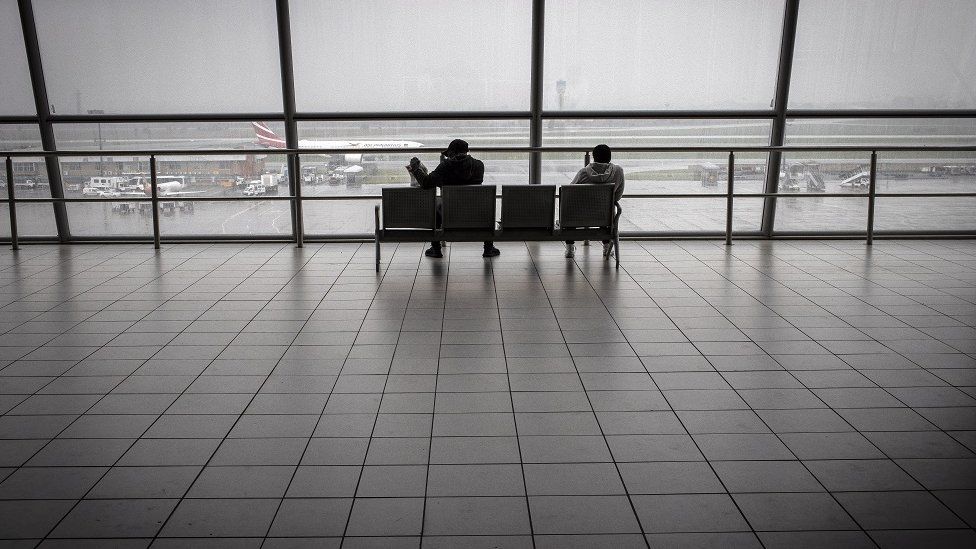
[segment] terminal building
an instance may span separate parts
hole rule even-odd
[[[364,0],[346,3],[311,0],[0,0],[0,547],[487,547],[972,548],[976,543],[976,6],[974,0]]]

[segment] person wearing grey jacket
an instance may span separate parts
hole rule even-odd
[[[599,144],[593,150],[593,161],[578,172],[570,184],[612,184],[614,188],[614,202],[618,203],[624,193],[625,180],[623,168],[610,162],[611,158],[611,150],[606,144]],[[603,240],[603,257],[606,261],[611,257],[613,248],[611,240]],[[565,258],[571,258],[575,257],[575,241],[566,241]]]

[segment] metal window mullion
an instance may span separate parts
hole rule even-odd
[[[18,5],[23,35],[42,146],[45,152],[57,152],[51,115],[38,40],[33,8],[31,0],[18,0]],[[45,155],[45,163],[50,192],[53,198],[64,198],[59,161],[55,155]],[[52,206],[60,243],[71,239],[65,204],[56,202]],[[12,180],[9,185],[14,185]]]
[[[297,123],[295,118],[296,106],[291,33],[290,26],[290,13],[288,0],[276,0],[276,11],[280,68],[286,145],[287,149],[298,149]],[[286,160],[289,175],[288,179],[289,195],[293,197],[290,210],[292,234],[298,248],[303,246],[303,239],[299,232],[303,230],[301,221],[302,213],[302,205],[300,195],[301,178],[299,172],[298,154],[288,154]]]
[[[545,0],[533,0],[532,7],[531,52],[530,111],[530,122],[529,135],[530,147],[542,147],[543,80],[544,75],[543,71]],[[542,162],[542,155],[538,152],[532,152],[529,159],[529,184],[541,184]]]
[[[799,4],[799,0],[786,0],[780,48],[779,62],[773,108],[775,113],[771,126],[770,146],[782,146],[785,138],[785,127],[795,43]],[[769,152],[766,172],[765,193],[774,193],[778,190],[780,169],[782,154],[778,151]],[[774,230],[776,203],[776,197],[769,197],[764,200],[761,228],[763,235],[771,236]]]

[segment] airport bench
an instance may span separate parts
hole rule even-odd
[[[556,186],[550,185],[502,185],[501,216],[496,228],[496,187],[492,185],[448,186],[442,188],[441,205],[442,223],[437,227],[437,190],[411,187],[382,188],[381,205],[375,206],[375,232],[376,272],[380,271],[381,243],[446,241],[451,242],[516,241],[611,240],[614,247],[615,267],[619,268],[619,240],[617,227],[622,208],[613,201],[613,185],[565,185],[560,188],[558,226],[555,217]]]

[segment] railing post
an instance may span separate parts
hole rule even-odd
[[[726,245],[731,247],[732,243],[733,209],[734,177],[734,151],[730,151],[728,159],[727,192],[726,230]]]
[[[872,150],[870,160],[869,183],[868,197],[867,230],[866,245],[873,245],[874,220],[876,193],[876,182],[877,152]]]
[[[157,167],[155,155],[150,155],[150,181],[151,195],[152,213],[153,235],[154,249],[160,249],[160,231],[159,224],[158,201],[157,176]]]
[[[304,228],[303,217],[303,208],[301,190],[302,182],[300,161],[300,157],[298,153],[293,153],[293,164],[295,171],[293,177],[294,185],[293,183],[294,194],[292,200],[292,210],[295,216],[295,225],[294,223],[296,241],[296,245],[299,249],[303,247]]]
[[[19,249],[17,229],[16,209],[15,198],[15,187],[13,179],[13,166],[12,159],[9,155],[5,161],[7,185],[8,189],[8,200],[11,242],[13,251]]]

